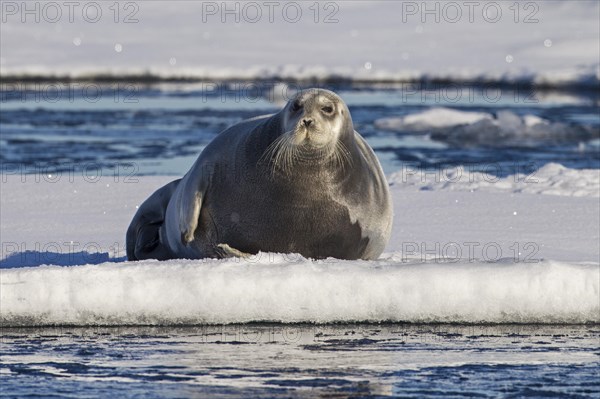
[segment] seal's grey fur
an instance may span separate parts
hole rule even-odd
[[[392,205],[387,183],[377,158],[367,143],[354,129],[349,111],[342,99],[329,90],[311,89],[300,93],[278,113],[245,120],[223,131],[206,147],[188,173],[181,179],[170,183],[158,190],[142,204],[127,230],[127,255],[129,260],[242,256],[259,252],[299,253],[309,258],[374,259],[381,254],[390,236],[392,221]]]

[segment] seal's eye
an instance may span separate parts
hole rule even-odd
[[[302,106],[298,100],[296,100],[292,105],[291,110],[292,112],[296,112],[301,109]]]
[[[326,114],[330,114],[333,113],[333,107],[331,106],[325,106],[321,108],[322,112]]]

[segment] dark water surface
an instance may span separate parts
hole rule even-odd
[[[8,85],[0,92],[2,109],[0,113],[0,157],[4,173],[75,172],[101,170],[105,173],[166,174],[180,175],[186,172],[204,147],[222,130],[244,119],[278,111],[292,92],[277,88],[252,90],[246,86],[233,85],[208,91],[206,84],[170,84],[147,86],[131,85],[59,84]],[[596,168],[600,166],[600,116],[598,110],[600,92],[567,92],[537,91],[533,89],[397,85],[361,87],[339,85],[328,87],[339,93],[349,105],[355,126],[375,150],[388,174],[406,165],[419,168],[451,167],[458,165],[477,165],[496,164],[492,172],[503,175],[514,173],[514,164],[522,164],[521,169],[536,169],[549,162],[557,162],[572,168]],[[410,130],[390,131],[378,128],[375,122],[383,118],[404,116],[434,107],[445,107],[465,111],[485,112],[495,115],[506,110],[517,116],[532,115],[546,119],[551,124],[543,135],[527,133],[519,125],[499,132],[495,128],[477,126],[473,131],[449,128],[415,132]]]
[[[487,326],[382,324],[378,325],[266,325],[262,324],[203,327],[74,328],[2,329],[0,377],[3,397],[159,397],[177,398],[200,397],[269,397],[277,395],[288,397],[365,397],[391,396],[416,398],[431,397],[449,398],[540,397],[582,398],[600,396],[600,330],[595,326],[557,326],[511,325]]]

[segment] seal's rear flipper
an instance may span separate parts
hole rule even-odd
[[[252,254],[242,252],[236,249],[231,247],[227,244],[218,244],[217,246],[219,250],[221,256],[225,258],[227,257],[231,257],[248,258],[252,256]]]
[[[153,259],[164,260],[173,258],[170,250],[161,240],[160,231],[163,224],[168,203],[180,180],[176,180],[164,186],[151,195],[139,208],[128,228],[126,236],[126,247],[127,259],[131,261],[136,260]]]
[[[128,260],[138,260],[149,259],[166,260],[172,258],[171,253],[167,247],[161,243],[160,236],[160,229],[165,221],[161,221],[155,222],[151,222],[141,225],[138,230],[133,251],[133,257],[130,256],[128,247]]]

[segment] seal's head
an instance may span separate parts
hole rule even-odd
[[[269,160],[272,172],[281,171],[285,174],[298,170],[295,166],[308,163],[318,169],[323,167],[332,165],[342,171],[346,166],[352,162],[349,149],[353,145],[354,135],[354,130],[352,122],[347,106],[340,97],[331,91],[320,89],[310,89],[298,93],[274,118],[280,121],[280,130],[261,157],[262,160]]]
[[[290,136],[289,144],[300,147],[304,150],[323,150],[329,148],[333,150],[336,142],[340,140],[343,133],[348,131],[353,132],[353,128],[348,109],[343,100],[333,92],[321,89],[312,89],[301,92],[291,99],[283,110],[283,122],[285,134]]]

